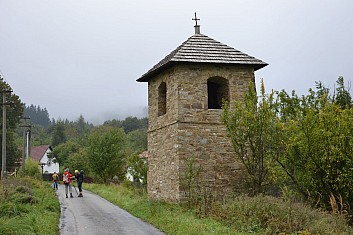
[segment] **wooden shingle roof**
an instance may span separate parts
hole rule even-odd
[[[158,63],[151,69],[146,73],[140,77],[137,81],[142,82],[146,82],[154,75],[168,68],[176,63],[209,63],[222,64],[245,65],[253,67],[255,71],[264,67],[268,64],[258,59],[226,45],[219,42],[205,35],[196,33],[188,39]]]

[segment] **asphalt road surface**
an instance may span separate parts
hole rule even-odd
[[[77,197],[77,194],[74,188],[72,188],[74,198],[65,198],[64,184],[59,184],[59,189],[57,192],[61,207],[60,230],[60,235],[92,235],[99,234],[103,235],[107,234],[136,235],[157,235],[164,234],[151,225],[133,216],[124,210],[116,206],[97,195],[85,190],[83,192],[83,197]]]

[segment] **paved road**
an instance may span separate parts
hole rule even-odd
[[[73,192],[74,198],[65,198],[64,190],[64,186],[60,183],[57,193],[61,206],[60,231],[61,235],[92,235],[99,234],[104,235],[113,234],[126,235],[124,234],[135,235],[160,235],[164,234],[149,224],[135,217],[104,199],[99,196],[88,191],[83,190],[84,197],[80,198],[79,199],[73,187]]]

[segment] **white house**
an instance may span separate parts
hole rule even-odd
[[[142,159],[147,166],[148,162],[148,151],[145,151],[140,154],[139,155],[140,159]],[[131,171],[132,171],[131,167],[128,167],[127,172],[125,176],[128,181],[134,182],[134,179],[132,175],[131,176]],[[137,180],[141,182],[142,183],[141,179],[135,179],[137,182]]]
[[[51,146],[49,145],[44,145],[40,146],[33,146],[31,149],[31,155],[32,159],[38,162],[39,165],[40,163],[42,173],[50,173],[59,172],[59,162],[58,164],[55,160],[55,158],[50,159],[48,156],[53,150]]]

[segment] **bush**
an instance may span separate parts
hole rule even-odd
[[[302,203],[297,203],[285,198],[277,198],[268,196],[259,195],[255,197],[241,196],[230,202],[220,203],[214,203],[210,214],[213,218],[235,227],[240,227],[242,232],[250,233],[254,232],[266,234],[276,234],[280,233],[289,234],[295,233],[320,234],[352,234],[353,230],[348,226],[344,216],[333,215],[314,209]]]
[[[40,179],[41,175],[39,167],[37,162],[30,158],[26,160],[25,167],[25,171],[24,171],[26,176],[34,177],[38,179]]]

